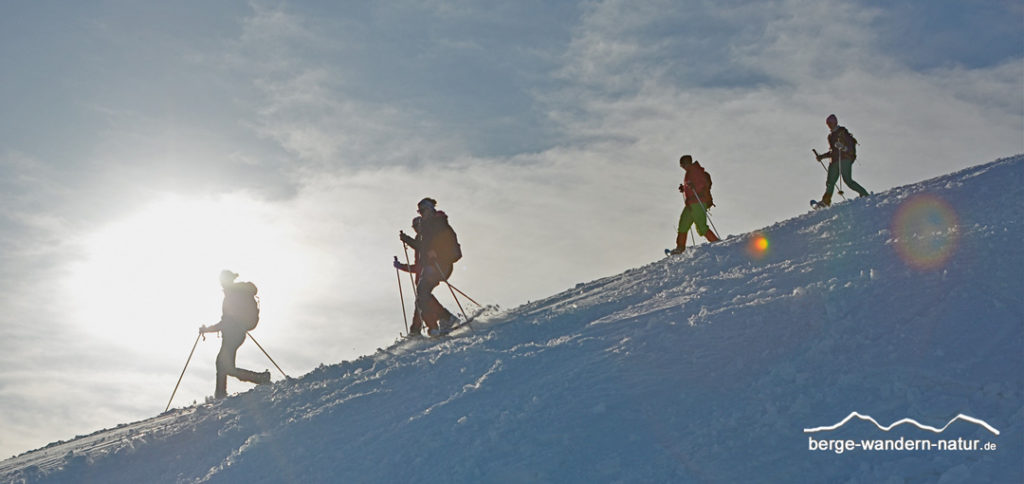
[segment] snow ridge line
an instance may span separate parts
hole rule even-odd
[[[843,426],[854,417],[869,421],[881,430],[888,432],[895,427],[907,423],[912,424],[923,430],[927,430],[937,433],[942,433],[953,423],[958,420],[963,420],[983,427],[996,435],[1000,435],[999,431],[984,421],[961,413],[952,419],[944,426],[940,428],[924,425],[911,418],[905,418],[895,422],[887,426],[880,425],[875,419],[868,415],[863,415],[854,411],[841,421],[831,426],[827,426],[811,428],[805,428],[803,433],[814,433],[822,431],[831,431]]]

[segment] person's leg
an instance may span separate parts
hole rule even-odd
[[[853,160],[842,160],[842,177],[847,186],[854,190],[861,196],[867,196],[870,194],[863,187],[852,179],[852,168]]]
[[[826,182],[826,189],[821,201],[822,205],[830,205],[832,195],[837,181],[838,181],[840,174],[840,169],[839,164],[835,162],[831,162],[828,166]]]
[[[216,384],[214,397],[219,399],[226,396],[226,379],[228,375],[233,375],[235,370],[235,362],[237,350],[244,340],[244,331],[240,337],[235,331],[221,331],[222,344],[216,360]]]
[[[414,299],[414,312],[410,329],[410,334],[419,334],[421,333],[424,321],[421,312],[416,304]],[[418,282],[419,278],[417,275],[416,279]]]
[[[236,367],[232,375],[242,381],[259,384],[270,383],[270,376],[269,371],[257,372],[250,370]]]
[[[696,229],[697,235],[704,236],[709,230],[707,222],[707,216],[706,211],[702,208],[700,204],[691,204],[686,209],[690,209],[692,214],[692,219]]]
[[[242,381],[260,384],[269,383],[270,379],[269,371],[257,372],[250,370],[237,367],[235,362],[237,351],[246,338],[246,332],[242,331],[236,331],[225,334],[222,331],[222,336],[226,341],[230,341],[233,350],[230,351],[230,368],[226,370],[226,374],[234,377]],[[228,363],[226,358],[224,363]]]
[[[690,205],[686,205],[680,215],[677,230],[676,245],[672,252],[672,253],[679,254],[685,250],[687,240],[687,236],[690,226],[694,223],[693,218],[693,211]]]
[[[424,323],[430,330],[437,330],[437,322],[441,314],[443,308],[437,300],[432,294],[432,290],[442,281],[440,275],[435,268],[429,267],[425,267],[421,273],[417,281],[416,302],[416,306]]]
[[[417,335],[422,333],[423,320],[418,310],[414,310],[414,314],[412,319],[412,323],[409,330],[411,335]]]
[[[693,216],[693,222],[696,228],[698,235],[705,237],[708,242],[716,242],[720,240],[714,232],[709,228],[707,220],[707,212],[699,203],[691,205]]]

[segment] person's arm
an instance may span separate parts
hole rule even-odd
[[[396,269],[407,272],[415,272],[414,265],[411,265],[399,262],[396,256],[393,262],[393,265]]]
[[[833,154],[833,137],[830,135],[828,138],[829,149],[827,152],[821,153],[817,155],[817,161],[821,161],[825,159],[831,158]]]
[[[404,233],[404,231],[400,231],[400,240],[407,245],[411,247],[415,250],[419,250],[419,242],[414,238]]]

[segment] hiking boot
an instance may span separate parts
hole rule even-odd
[[[264,372],[258,373],[255,374],[255,383],[258,385],[269,384],[271,381],[271,376],[269,370],[265,370]]]
[[[454,314],[449,313],[447,317],[439,321],[439,329],[442,334],[446,334],[452,330],[456,325],[458,319]]]
[[[674,254],[678,254],[685,250],[686,245],[687,241],[688,232],[680,232],[677,233],[675,249],[671,252]]]
[[[441,336],[441,333],[439,329],[431,328],[427,331],[429,337],[434,338]]]
[[[685,249],[685,247],[677,247],[673,249],[670,252],[671,255],[678,255],[683,253]]]

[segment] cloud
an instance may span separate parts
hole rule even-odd
[[[810,156],[810,148],[824,149],[824,116],[833,111],[859,136],[861,160],[854,176],[876,191],[954,170],[966,164],[1008,155],[1020,151],[1020,60],[982,69],[955,68],[921,73],[888,54],[888,47],[877,42],[876,22],[886,11],[842,2],[789,0],[767,6],[727,3],[722,6],[707,4],[671,9],[658,2],[597,2],[589,4],[565,55],[565,67],[558,72],[568,86],[544,98],[553,116],[576,145],[612,152],[631,159],[660,159],[667,164],[686,151],[704,161],[716,178],[716,217],[742,231],[762,226],[800,206],[822,189],[823,175]],[[704,72],[735,73],[736,82],[704,84]],[[780,189],[778,179],[788,185],[808,187],[805,193]]]

